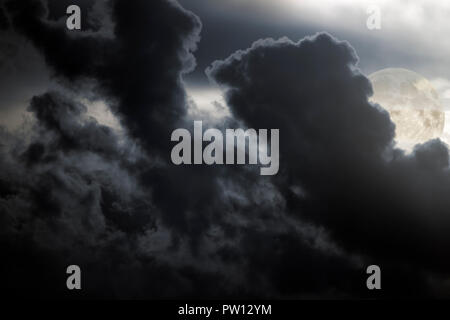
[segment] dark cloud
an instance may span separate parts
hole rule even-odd
[[[185,11],[174,2],[160,1],[146,2],[111,1],[112,15],[115,24],[114,39],[98,34],[70,34],[61,23],[51,23],[46,20],[47,6],[41,1],[10,2],[5,3],[15,31],[29,39],[41,52],[60,84],[86,97],[93,96],[80,91],[86,79],[94,80],[96,96],[107,100],[114,108],[126,129],[126,137],[119,137],[111,128],[101,125],[86,115],[87,109],[83,104],[58,92],[50,92],[33,98],[29,108],[37,122],[29,137],[17,143],[5,140],[2,168],[2,215],[6,221],[2,231],[8,251],[13,251],[11,239],[17,234],[17,257],[6,270],[11,279],[5,286],[17,294],[31,294],[19,291],[30,280],[14,270],[13,265],[35,264],[42,251],[57,269],[73,258],[81,264],[94,264],[104,258],[101,267],[92,266],[93,279],[109,267],[129,279],[129,273],[142,275],[141,268],[150,275],[153,268],[157,271],[150,278],[156,289],[164,285],[156,283],[155,278],[164,278],[159,269],[166,269],[166,263],[153,260],[151,250],[145,253],[145,258],[137,257],[139,242],[145,233],[157,233],[155,218],[157,211],[151,202],[153,181],[145,181],[143,171],[155,166],[149,159],[166,158],[170,134],[185,113],[184,94],[180,75],[191,68],[194,62],[190,52],[194,48],[200,24],[194,15]],[[106,281],[112,279],[108,275],[102,284],[101,294],[105,296],[119,294]],[[175,284],[172,292],[183,291],[177,270],[168,271]],[[95,294],[97,280],[87,287],[87,295]],[[45,279],[30,282],[29,287],[44,286]],[[57,295],[60,291],[51,286],[45,295]],[[148,296],[157,295],[164,296],[163,292],[143,290]],[[34,229],[40,230],[35,238],[30,238]],[[140,144],[146,152],[134,151]],[[161,237],[170,237],[167,231],[161,231]],[[122,267],[113,265],[114,260],[120,261]],[[139,294],[125,291],[119,295]],[[124,281],[119,286],[132,286]],[[13,176],[13,172],[21,172],[21,176]],[[57,9],[50,3],[50,12]]]
[[[208,74],[227,89],[227,100],[234,115],[215,127],[279,128],[281,135],[281,172],[275,177],[261,177],[255,168],[244,166],[175,166],[170,163],[170,134],[175,128],[192,126],[182,78],[196,66],[193,52],[199,39],[201,24],[198,18],[172,1],[107,1],[102,14],[112,20],[112,35],[105,34],[97,9],[86,2],[79,2],[84,11],[97,11],[85,33],[67,31],[60,16],[66,2],[25,0],[5,3],[13,30],[31,42],[44,58],[57,85],[31,99],[28,107],[32,120],[21,134],[0,130],[0,248],[6,262],[1,267],[6,279],[1,285],[11,296],[145,298],[228,297],[232,298],[379,297],[365,289],[365,265],[372,263],[381,264],[387,280],[385,297],[417,296],[430,294],[429,277],[436,281],[445,274],[448,261],[444,255],[448,240],[445,191],[448,186],[448,153],[446,147],[437,140],[418,147],[413,155],[407,156],[391,147],[394,127],[385,111],[366,102],[372,87],[356,67],[357,57],[350,45],[324,34],[295,43],[287,39],[258,41],[250,49],[237,52],[224,61],[214,63]],[[87,104],[99,100],[104,101],[120,121],[121,130],[101,124],[89,115]],[[78,263],[83,271],[83,289],[80,294],[65,290],[65,266]]]
[[[55,26],[42,21],[45,12],[44,7],[39,1],[25,1],[7,3],[15,28],[29,38],[43,53],[47,62],[53,69],[56,74],[70,80],[82,81],[88,78],[95,78],[100,89],[118,100],[117,108],[122,120],[133,135],[153,149],[158,148],[163,151],[167,150],[167,142],[160,137],[167,137],[185,112],[184,101],[184,92],[181,85],[181,73],[189,70],[195,65],[191,52],[194,49],[201,23],[192,15],[173,2],[155,1],[148,3],[140,1],[134,4],[124,1],[115,1],[111,2],[113,19],[115,23],[114,40],[96,35],[85,35],[72,33],[62,26]]]
[[[91,118],[81,124],[78,120],[82,114],[87,112],[87,108],[80,103],[73,102],[56,93],[47,93],[43,95],[34,97],[30,104],[29,111],[33,112],[40,124],[47,133],[54,133],[56,139],[46,144],[51,144],[53,149],[65,151],[74,150],[88,151],[107,156],[114,154],[119,150],[117,143],[118,139],[110,127],[99,125],[95,119]],[[31,153],[36,153],[36,149]]]
[[[228,56],[235,51],[246,47],[256,39],[267,38],[271,37],[275,38],[286,36],[296,39],[315,33],[318,29],[307,24],[306,22],[299,20],[297,25],[293,26],[285,21],[279,21],[274,15],[268,14],[256,6],[246,3],[236,3],[225,1],[207,3],[201,0],[181,0],[180,3],[186,8],[193,11],[200,17],[203,26],[201,40],[195,55],[197,60],[198,66],[194,71],[186,76],[189,82],[198,84],[202,86],[208,86],[208,81],[204,71],[212,61]],[[266,4],[259,3],[264,7]]]
[[[280,148],[282,173],[277,178],[277,184],[288,201],[288,209],[297,215],[324,226],[338,243],[348,250],[384,263],[413,265],[416,271],[430,270],[447,274],[450,261],[446,252],[450,244],[448,209],[450,205],[445,191],[449,189],[448,150],[442,142],[435,140],[416,147],[414,153],[408,156],[392,147],[394,127],[386,111],[367,102],[372,90],[368,79],[358,71],[356,54],[349,44],[337,41],[326,33],[295,43],[287,39],[258,41],[249,50],[237,52],[224,61],[214,63],[207,73],[227,89],[227,101],[234,115],[244,121],[249,127],[278,128],[282,134]],[[292,185],[303,190],[300,196],[292,192]]]

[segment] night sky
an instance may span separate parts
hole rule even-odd
[[[346,1],[281,1],[121,0],[95,1],[59,0],[0,0],[0,252],[1,290],[11,297],[46,298],[134,298],[157,299],[194,298],[272,298],[277,299],[332,298],[450,298],[450,185],[449,150],[444,136],[415,146],[409,153],[395,145],[395,125],[383,106],[368,101],[373,92],[368,74],[387,67],[412,69],[429,79],[440,95],[444,111],[450,111],[450,47],[447,18],[450,6],[439,1],[395,2],[380,1],[384,26],[379,30],[366,29],[366,3]],[[174,165],[170,158],[172,148],[171,133],[178,128],[192,129],[193,122],[201,120],[205,128],[231,128],[280,129],[280,162],[278,175],[260,176],[259,165]],[[69,4],[78,4],[82,11],[82,31],[67,31],[65,10]],[[82,291],[69,291],[66,287],[66,267],[75,264],[82,269]],[[373,264],[381,267],[382,290],[366,289],[366,267]]]

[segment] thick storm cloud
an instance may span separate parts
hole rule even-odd
[[[55,74],[78,85],[87,79],[95,79],[95,89],[101,97],[105,95],[130,135],[137,140],[156,162],[168,162],[171,146],[167,139],[174,129],[184,125],[186,110],[185,94],[182,84],[181,74],[191,70],[195,64],[191,51],[195,49],[201,24],[193,14],[183,10],[176,2],[160,1],[130,3],[126,1],[114,1],[110,3],[112,19],[114,23],[114,38],[105,37],[101,34],[87,35],[69,35],[65,28],[42,22],[38,12],[44,12],[44,7],[38,2],[32,1],[28,3],[9,2],[6,6],[10,9],[13,25],[39,47]],[[189,210],[198,210],[199,204],[212,197],[216,191],[215,180],[210,178],[211,174],[203,169],[193,169],[167,171],[163,167],[141,174],[142,183],[157,186],[154,199],[165,212],[163,220],[167,223],[177,226],[180,232],[187,232],[189,227],[185,217]],[[189,189],[183,184],[187,181],[191,181]],[[202,228],[200,223],[193,223],[195,228]],[[178,201],[172,201],[175,194]]]
[[[111,3],[114,22],[114,40],[100,35],[72,35],[63,27],[43,21],[45,7],[38,1],[7,2],[6,6],[9,10],[12,22],[15,28],[31,40],[43,53],[47,62],[56,74],[70,80],[82,81],[94,77],[100,89],[118,100],[117,107],[126,125],[134,136],[141,139],[144,144],[151,144],[152,149],[159,148],[164,150],[168,148],[162,136],[167,136],[185,111],[183,103],[184,93],[181,84],[181,73],[189,70],[195,65],[191,52],[195,47],[195,42],[198,38],[200,23],[192,14],[185,11],[174,3],[162,1],[142,2],[132,4],[126,1],[115,1]]]
[[[419,146],[410,157],[391,147],[395,128],[385,110],[366,101],[372,92],[369,81],[358,71],[356,54],[350,45],[324,33],[295,43],[287,39],[257,41],[252,47],[213,64],[207,74],[224,88],[232,116],[219,123],[220,129],[240,127],[280,129],[280,173],[274,177],[262,177],[252,166],[176,166],[170,163],[170,135],[175,128],[193,126],[182,76],[195,68],[194,50],[200,39],[201,21],[174,1],[105,1],[100,8],[81,0],[89,21],[86,32],[68,32],[61,18],[65,1],[6,1],[3,6],[10,31],[32,43],[45,60],[53,80],[47,91],[32,98],[27,109],[32,118],[17,132],[0,129],[0,243],[4,291],[14,296],[37,297],[215,298],[276,297],[380,297],[365,289],[365,266],[374,262],[383,266],[385,296],[432,295],[443,287],[432,285],[447,275],[449,259],[444,256],[449,244],[446,190],[449,186],[447,148],[438,140]],[[120,129],[103,124],[89,114],[89,105],[100,100],[118,117]],[[83,290],[75,293],[65,290],[66,266],[78,263],[83,271]],[[108,19],[111,30],[102,25]]]
[[[151,171],[168,154],[170,133],[179,123],[186,112],[181,74],[193,67],[194,61],[190,51],[194,49],[200,24],[193,14],[186,12],[175,3],[164,1],[140,2],[113,1],[109,3],[114,23],[114,39],[102,33],[71,35],[63,26],[64,20],[56,24],[46,20],[47,11],[55,7],[55,2],[47,8],[45,1],[6,1],[5,6],[15,31],[29,39],[42,53],[57,81],[65,88],[64,93],[50,92],[33,98],[29,108],[37,122],[20,142],[20,138],[3,133],[2,194],[2,215],[6,221],[3,233],[8,253],[15,246],[22,260],[14,259],[6,270],[10,277],[6,286],[16,294],[28,294],[18,290],[28,282],[31,288],[46,287],[44,277],[25,278],[20,269],[13,266],[29,264],[32,270],[39,257],[33,257],[42,246],[48,250],[49,259],[59,261],[78,260],[80,264],[93,264],[92,279],[103,279],[100,274],[111,268],[120,273],[121,265],[126,265],[124,275],[116,277],[119,282],[128,277],[128,273],[137,274],[141,263],[146,264],[145,272],[160,268],[167,269],[163,261],[152,262],[153,247],[146,249],[145,257],[137,257],[139,242],[145,241],[133,235],[144,236],[148,233],[156,233],[155,217],[159,211],[152,203],[152,186],[157,185],[152,181],[144,181],[146,175],[154,175]],[[125,137],[119,136],[110,128],[99,124],[87,114],[87,107],[75,99],[75,95],[88,99],[104,99],[118,115],[126,131]],[[98,286],[105,296],[143,294],[138,291],[129,293],[116,289],[108,291],[114,285],[113,276],[107,276],[102,287],[95,285],[96,280],[87,289],[87,294],[95,294]],[[183,294],[181,281],[175,273],[167,282],[176,282],[172,293]],[[164,276],[159,273],[150,280],[155,282],[155,291],[144,292],[149,295],[164,296],[165,290],[157,291],[157,280]],[[170,231],[163,231],[155,237],[162,237],[162,246],[171,247]],[[49,274],[61,264],[49,262],[51,268],[43,274]],[[9,243],[16,233],[19,240],[17,244]],[[49,289],[46,294],[57,295],[60,290],[53,292]],[[116,258],[120,265],[110,266]],[[94,92],[86,92],[86,85]],[[102,260],[102,266],[95,266]]]
[[[369,80],[356,69],[357,55],[348,43],[337,41],[325,33],[295,43],[287,39],[257,41],[249,50],[237,52],[224,61],[214,63],[207,73],[227,90],[227,101],[234,115],[250,127],[278,127],[283,134],[280,147],[282,173],[277,179],[277,185],[288,200],[288,209],[297,215],[324,226],[338,243],[351,252],[357,252],[387,264],[392,263],[408,264],[424,270],[447,273],[450,261],[447,254],[450,243],[450,201],[446,195],[450,187],[448,150],[440,140],[434,140],[417,146],[413,154],[408,156],[401,151],[392,148],[394,126],[387,113],[377,105],[372,105],[367,101],[372,92]]]

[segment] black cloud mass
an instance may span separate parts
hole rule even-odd
[[[230,113],[220,127],[280,128],[280,172],[274,177],[262,177],[252,166],[175,166],[170,162],[171,132],[178,127],[190,128],[193,120],[183,78],[195,68],[195,49],[200,39],[201,21],[174,1],[112,0],[93,5],[88,1],[78,1],[88,14],[86,32],[70,32],[64,27],[65,1],[2,1],[0,7],[0,32],[28,42],[38,51],[52,77],[47,91],[30,98],[27,109],[30,118],[19,132],[0,129],[0,248],[3,291],[13,297],[66,298],[344,298],[447,297],[450,293],[450,196],[449,154],[446,145],[437,139],[415,147],[411,155],[393,147],[395,127],[383,107],[367,102],[372,93],[371,83],[357,68],[358,58],[351,45],[324,32],[295,42],[286,38],[258,40],[249,49],[238,51],[222,61],[214,61],[206,72],[211,81],[222,87]],[[383,293],[366,290],[366,266],[378,263],[383,271]],[[83,271],[83,290],[77,293],[66,290],[66,266],[77,263]],[[89,106],[100,100],[119,121],[118,129],[102,123],[91,115]],[[1,51],[1,64],[12,57]]]

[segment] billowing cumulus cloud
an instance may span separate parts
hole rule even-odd
[[[288,209],[297,215],[324,226],[338,243],[350,251],[369,256],[385,263],[401,263],[415,266],[420,269],[446,273],[450,262],[446,253],[450,243],[450,217],[448,210],[450,203],[445,195],[450,186],[448,149],[440,140],[434,140],[418,146],[412,155],[407,156],[401,151],[392,148],[394,126],[386,112],[380,106],[369,104],[368,99],[372,92],[369,80],[356,69],[357,56],[350,45],[336,40],[325,33],[296,43],[286,39],[257,41],[249,50],[237,52],[224,61],[214,63],[208,72],[213,79],[225,87],[227,100],[233,114],[251,127],[278,127],[284,136],[280,145],[282,158],[280,166],[284,170],[276,182],[288,201]],[[292,191],[293,186],[302,190],[301,195]]]
[[[446,291],[438,282],[447,275],[449,261],[444,254],[449,242],[446,190],[449,186],[447,148],[438,140],[417,147],[411,156],[391,147],[395,129],[386,111],[367,102],[372,90],[369,81],[357,70],[357,56],[351,46],[324,33],[295,43],[287,39],[256,41],[252,47],[212,64],[207,74],[223,88],[231,114],[222,119],[203,118],[205,126],[268,128],[280,128],[280,173],[274,177],[264,177],[252,166],[177,166],[170,164],[170,134],[177,127],[191,128],[193,119],[203,114],[191,112],[182,76],[195,68],[194,51],[200,39],[201,20],[174,1],[108,1],[98,7],[81,0],[80,5],[90,13],[86,33],[68,32],[60,16],[63,1],[6,1],[3,6],[13,38],[25,37],[39,54],[51,76],[46,92],[34,95],[28,104],[28,120],[16,131],[0,129],[0,247],[2,254],[3,289],[13,296],[165,298],[202,297],[291,297],[374,297],[365,288],[365,265],[381,263],[386,280],[383,284],[386,296],[429,295]],[[83,291],[75,294],[65,289],[65,268],[72,263],[82,266]],[[120,128],[104,124],[89,113],[90,106],[98,100],[117,117]]]

